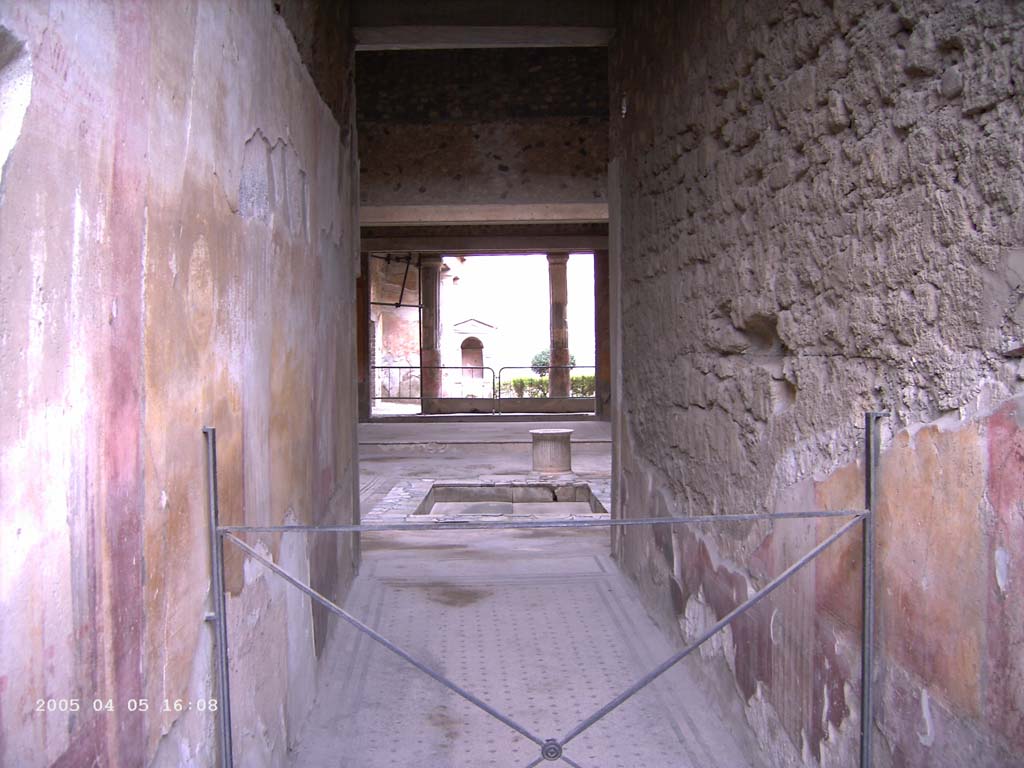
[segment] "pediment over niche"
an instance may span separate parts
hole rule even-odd
[[[477,335],[484,334],[496,330],[496,326],[487,323],[474,318],[469,318],[453,325],[452,330],[457,333],[468,335]]]

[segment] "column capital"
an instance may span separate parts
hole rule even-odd
[[[547,258],[549,265],[565,264],[570,256],[569,252],[552,252],[547,254]]]
[[[437,254],[423,254],[419,256],[420,266],[433,267],[440,267],[443,263],[442,256]]]

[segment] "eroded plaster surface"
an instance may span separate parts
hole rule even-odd
[[[1017,765],[1023,750],[1016,653],[1022,625],[1009,592],[1020,569],[1022,492],[1010,469],[1019,458],[1021,267],[1024,147],[1021,143],[1024,21],[1019,5],[1004,2],[790,3],[623,3],[612,55],[612,153],[621,171],[622,421],[620,512],[642,516],[863,506],[862,411],[887,409],[879,512],[880,676],[876,745],[883,765]],[[708,679],[726,682],[777,765],[855,765],[859,724],[859,540],[856,534],[733,627],[706,654]],[[791,522],[675,533],[629,529],[619,541],[621,560],[643,586],[651,609],[683,640],[722,616],[836,527]]]
[[[0,765],[214,765],[214,717],[194,704],[213,697],[212,632],[207,622],[210,581],[203,425],[218,428],[220,511],[225,522],[349,522],[355,510],[353,306],[356,261],[352,252],[351,147],[304,66],[291,35],[270,2],[95,4],[0,3],[0,28],[22,42],[31,68],[31,98],[6,161],[0,205],[0,396],[9,404],[0,423],[0,602]],[[227,573],[237,733],[236,765],[278,765],[309,706],[317,654],[326,630],[325,616],[231,552]],[[331,595],[342,593],[354,567],[350,544],[265,537],[257,545]],[[38,699],[79,699],[80,712],[37,713]],[[110,701],[114,711],[93,712],[92,700]],[[146,713],[127,709],[141,698],[150,702]],[[175,712],[174,699],[194,705]]]
[[[360,195],[366,206],[558,203],[599,203],[605,200],[608,135],[606,78],[607,60],[605,49],[513,49],[358,53],[356,78],[359,91]]]

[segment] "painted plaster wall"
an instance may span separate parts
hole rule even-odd
[[[211,713],[161,711],[164,698],[196,702],[212,696],[212,632],[202,619],[210,604],[203,424],[217,427],[222,518],[231,523],[349,521],[356,512],[354,336],[350,326],[357,262],[352,251],[351,148],[317,91],[281,18],[269,2],[199,2],[178,3],[0,3],[0,24],[31,59],[31,94],[18,137],[4,165],[0,207],[0,395],[6,404],[0,424],[0,613],[0,765],[213,765],[216,744]],[[325,618],[254,565],[231,556],[228,572],[237,758],[243,765],[279,765],[308,707]],[[256,545],[331,595],[342,593],[354,567],[351,548],[338,542],[265,537]],[[80,713],[38,714],[34,703],[43,698],[82,700]],[[128,712],[128,699],[148,698],[149,712]],[[92,699],[111,700],[115,712],[92,712]]]
[[[1020,567],[1024,559],[1020,450],[1022,302],[1024,128],[1024,15],[1012,2],[652,2],[620,4],[620,28],[612,54],[612,153],[621,172],[622,420],[618,513],[643,516],[862,506],[862,411],[891,410],[885,425],[880,522],[879,766],[1024,765],[1021,673]],[[859,534],[708,646],[703,667],[728,709],[738,700],[774,765],[855,765],[859,721]],[[629,529],[618,538],[619,555],[643,588],[651,609],[682,642],[738,604],[832,529],[824,524],[789,522],[770,527],[737,524],[713,533],[680,528],[674,535]]]

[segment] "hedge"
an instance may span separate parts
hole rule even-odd
[[[547,377],[518,377],[502,383],[500,393],[502,397],[533,398],[541,398],[548,397],[549,387],[549,381]],[[572,375],[570,379],[570,389],[572,397],[593,397],[595,393],[595,375]]]

